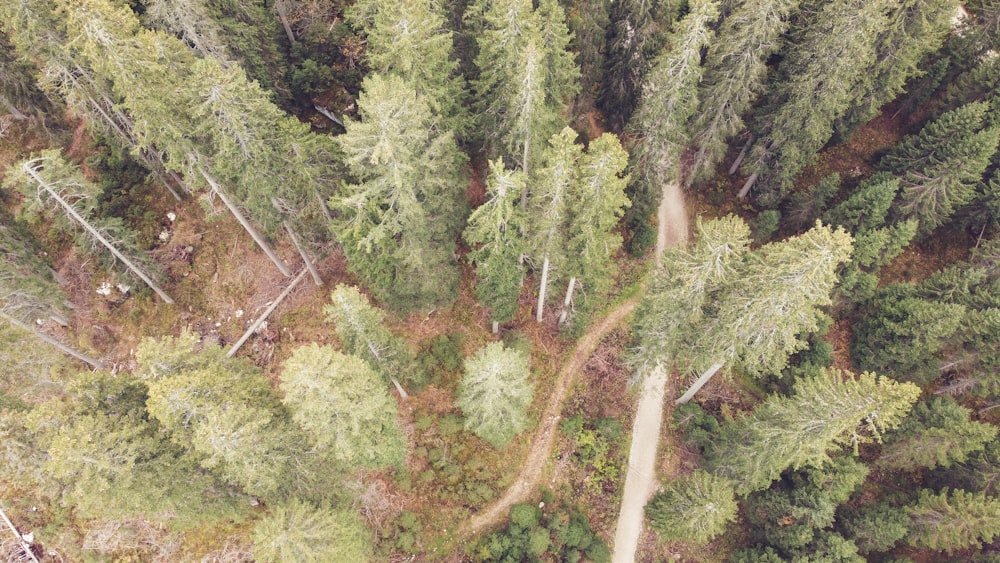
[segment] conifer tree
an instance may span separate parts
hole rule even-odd
[[[330,347],[311,344],[297,348],[283,364],[280,388],[284,394],[282,401],[289,409],[293,420],[309,434],[315,446],[349,469],[359,467],[376,468],[402,464],[405,459],[405,440],[396,418],[396,406],[379,377],[364,360],[337,352]]]
[[[719,15],[718,4],[712,0],[702,0],[690,3],[690,11],[680,22],[674,32],[667,37],[667,48],[652,62],[652,68],[643,81],[642,93],[638,106],[629,123],[629,128],[637,140],[632,153],[637,199],[654,199],[665,184],[678,181],[683,173],[680,169],[680,157],[690,142],[686,124],[698,108],[697,88],[704,72],[701,63],[702,51],[708,47],[713,37],[712,25]]]
[[[963,463],[971,452],[981,449],[997,435],[997,427],[970,420],[970,411],[961,406],[950,397],[942,396],[917,404],[900,426],[898,430],[889,436],[878,459],[878,465],[889,469],[911,471],[921,468],[948,467],[956,463]]]
[[[486,186],[489,199],[471,214],[463,234],[465,241],[474,248],[469,255],[469,260],[476,265],[476,281],[475,290],[479,302],[491,310],[493,332],[498,333],[499,324],[513,320],[517,311],[517,303],[524,275],[523,261],[527,249],[525,240],[526,218],[523,211],[517,205],[522,191],[526,189],[523,171],[505,170],[502,157],[489,163],[490,171]]]
[[[736,520],[738,508],[732,489],[727,481],[697,469],[693,474],[672,482],[667,486],[666,490],[657,494],[647,505],[645,510],[651,526],[661,538],[701,544],[706,543],[723,532],[727,524]]]
[[[834,370],[825,370],[820,376],[798,380],[792,397],[772,395],[749,415],[724,426],[720,437],[709,446],[706,456],[709,471],[717,476],[732,480],[737,492],[742,495],[766,488],[786,469],[821,465],[829,459],[829,452],[843,446],[850,446],[856,449],[859,444],[879,440],[884,431],[898,426],[920,393],[920,389],[912,384],[900,383],[866,372],[858,376]]]
[[[990,543],[1000,532],[1000,501],[990,497],[986,497],[984,493],[972,493],[961,490],[949,491],[947,487],[938,493],[925,489],[921,491],[917,502],[905,508],[910,518],[910,532],[905,541],[911,546],[953,553],[966,548],[977,548],[984,543]]]
[[[758,119],[760,134],[742,168],[751,176],[740,193],[741,198],[756,182],[762,185],[761,203],[775,205],[792,185],[802,168],[811,163],[818,152],[832,136],[834,122],[844,114],[854,96],[854,88],[874,63],[875,47],[878,35],[887,25],[886,13],[889,0],[838,0],[824,4],[813,14],[809,14],[802,29],[794,33],[800,39],[790,48],[779,69],[780,77],[768,104],[763,107]]]
[[[466,416],[465,427],[497,448],[503,448],[528,424],[527,411],[533,397],[533,385],[528,381],[530,373],[527,355],[522,352],[505,348],[502,343],[495,342],[481,349],[464,362],[464,374],[458,388],[456,403]]]
[[[34,245],[22,228],[15,223],[0,225],[0,314],[29,324],[52,315],[62,318],[64,294],[61,288],[54,279],[48,266],[42,262]]]
[[[343,247],[351,269],[365,280],[377,297],[398,310],[430,307],[452,301],[457,291],[458,270],[453,257],[455,239],[463,221],[460,198],[463,193],[462,175],[465,158],[458,149],[451,133],[441,131],[425,100],[398,76],[370,75],[364,82],[364,90],[358,101],[361,120],[346,122],[347,133],[336,138],[344,152],[347,166],[359,182],[345,186],[342,194],[331,200],[331,207],[341,213],[333,228]]]
[[[946,113],[916,134],[905,138],[879,164],[880,168],[891,171],[900,177],[901,195],[898,215],[903,219],[914,218],[920,221],[919,231],[925,235],[948,220],[957,209],[972,200],[976,185],[981,179],[1000,140],[1000,127],[989,127],[986,122],[989,105],[981,102],[975,102]]]
[[[358,514],[352,510],[344,508],[322,508],[295,499],[276,505],[255,525],[252,536],[254,558],[259,561],[319,563],[331,561],[349,561],[363,563],[373,560],[374,556],[371,534]]]
[[[339,284],[331,294],[331,304],[323,308],[327,319],[335,324],[335,330],[346,352],[364,360],[387,381],[392,381],[405,399],[406,395],[398,381],[400,379],[407,379],[413,359],[404,342],[385,328],[382,311],[371,305],[366,297],[360,293],[356,287]]]
[[[731,10],[720,26],[717,39],[708,51],[705,63],[704,78],[699,87],[699,111],[693,115],[689,128],[693,144],[697,149],[688,176],[688,183],[712,176],[715,165],[726,155],[728,140],[744,128],[744,116],[763,91],[766,82],[768,58],[783,47],[782,38],[788,27],[790,18],[797,11],[799,0],[739,0],[731,3]]]
[[[155,29],[160,29],[177,35],[190,45],[193,50],[203,57],[215,59],[227,65],[233,58],[223,38],[222,31],[209,12],[209,4],[203,0],[144,0],[144,23]]]
[[[518,166],[530,176],[545,142],[566,124],[560,113],[566,104],[578,90],[579,70],[567,49],[570,39],[563,11],[555,0],[542,0],[536,10],[527,0],[503,0],[491,3],[484,11],[483,30],[477,40],[479,52],[475,62],[480,74],[474,85],[479,125],[486,137],[486,143],[502,156],[507,164]],[[526,200],[527,192],[523,192],[522,207]]]

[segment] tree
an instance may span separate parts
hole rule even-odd
[[[700,544],[706,543],[723,532],[727,524],[735,521],[738,508],[732,489],[728,482],[698,469],[692,474],[680,480],[671,482],[664,491],[657,494],[646,506],[646,514],[650,519],[652,528],[664,539],[685,541]]]
[[[209,12],[207,3],[202,0],[145,0],[144,22],[154,28],[163,30],[178,35],[194,49],[200,56],[213,58],[227,65],[232,59],[230,51],[224,41],[222,31]]]
[[[473,248],[467,257],[476,267],[476,294],[480,303],[490,309],[492,318],[492,331],[497,334],[500,324],[513,320],[517,311],[517,302],[524,276],[523,262],[527,248],[525,239],[526,219],[525,214],[516,204],[526,187],[523,171],[505,170],[502,157],[489,163],[490,173],[487,183],[488,200],[471,214],[463,234],[464,240]]]
[[[961,490],[950,491],[945,487],[939,494],[926,489],[922,490],[916,503],[906,507],[910,520],[910,532],[905,541],[911,546],[953,553],[966,548],[977,548],[984,543],[990,543],[1000,532],[1000,501],[993,498],[986,497],[984,493],[971,493]]]
[[[899,179],[885,172],[874,174],[861,182],[857,188],[842,201],[828,210],[824,215],[824,221],[831,225],[840,226],[852,233],[858,233],[880,227],[885,223],[885,218],[890,209],[899,189]]]
[[[469,120],[464,104],[464,84],[458,72],[458,61],[452,58],[452,34],[448,29],[443,11],[444,6],[428,0],[366,0],[353,4],[348,13],[348,18],[355,27],[364,31],[367,36],[366,56],[369,66],[378,74],[399,76],[423,97],[434,114],[440,118],[446,129],[463,138],[469,127]]]
[[[852,247],[851,236],[841,229],[835,230],[818,222],[813,229],[782,242],[765,245],[747,257],[739,270],[719,292],[717,310],[701,324],[698,332],[689,333],[689,343],[680,358],[685,363],[694,367],[702,375],[677,402],[684,403],[725,363],[736,361],[750,374],[758,375],[778,373],[786,364],[788,356],[805,346],[799,336],[816,330],[822,314],[819,307],[830,304],[830,293],[837,280],[837,267],[848,260]]]
[[[173,299],[163,291],[147,272],[148,265],[140,266],[138,259],[127,256],[119,250],[119,246],[127,243],[129,234],[120,223],[104,220],[95,215],[96,199],[96,189],[86,181],[77,169],[62,159],[58,152],[49,150],[42,153],[38,156],[21,162],[7,179],[8,185],[17,186],[25,196],[41,205],[49,204],[76,229],[83,231],[85,239],[95,246],[108,252],[148,286],[167,304],[174,304]]]
[[[879,164],[880,168],[891,171],[900,177],[901,195],[898,215],[903,219],[914,218],[920,220],[920,233],[925,235],[948,220],[956,210],[972,200],[976,185],[981,179],[1000,140],[1000,127],[988,127],[986,122],[988,103],[974,102],[944,114],[915,135],[904,138]]]
[[[335,330],[344,348],[348,353],[364,360],[387,381],[392,381],[405,399],[407,395],[398,382],[400,378],[406,380],[411,378],[412,353],[408,350],[405,343],[386,329],[384,325],[382,312],[370,304],[365,296],[360,293],[356,287],[339,284],[331,294],[331,304],[323,308],[327,319],[335,324]]]
[[[378,297],[397,310],[432,307],[452,301],[456,294],[458,270],[453,257],[455,240],[463,221],[460,198],[463,193],[462,166],[466,162],[451,133],[441,131],[425,100],[407,83],[395,76],[370,75],[365,81],[358,102],[361,120],[346,122],[347,133],[336,138],[345,154],[347,167],[360,182],[346,185],[342,194],[331,200],[331,207],[341,214],[333,227],[343,247],[351,269],[364,279]]]
[[[828,460],[830,450],[846,445],[856,448],[860,444],[879,440],[885,431],[898,426],[920,393],[920,389],[912,384],[895,382],[868,372],[858,376],[834,370],[826,370],[819,376],[796,381],[794,395],[790,397],[772,395],[747,416],[725,425],[719,438],[710,445],[706,455],[707,467],[714,475],[732,480],[737,492],[743,495],[766,488],[786,469],[820,465]]]
[[[779,68],[780,77],[770,101],[762,110],[758,118],[760,134],[742,168],[751,176],[741,192],[741,198],[758,181],[765,189],[760,201],[766,205],[774,205],[792,185],[799,172],[814,160],[817,153],[832,136],[834,122],[844,114],[854,96],[854,88],[874,62],[875,46],[879,34],[887,25],[886,13],[889,1],[840,0],[822,5],[817,12],[806,20],[803,28],[794,33],[800,39],[789,50]]]
[[[358,514],[348,509],[318,507],[294,499],[274,507],[253,527],[253,555],[256,560],[280,563],[302,562],[317,563],[332,561],[349,561],[366,562],[375,559],[371,535]]]
[[[564,12],[555,0],[542,0],[535,10],[527,0],[503,0],[488,4],[488,9],[483,9],[482,31],[477,39],[479,53],[475,61],[481,75],[473,84],[480,129],[485,133],[487,144],[502,156],[506,163],[518,166],[530,177],[536,159],[537,148],[566,124],[560,114],[566,102],[578,91],[579,70],[567,48],[571,38],[565,23]],[[522,207],[526,200],[527,192],[522,195]]]
[[[894,470],[914,471],[920,468],[949,467],[954,464],[965,462],[969,453],[980,450],[997,435],[997,427],[969,420],[971,413],[948,396],[941,396],[918,404],[901,424],[899,429],[888,437],[877,462],[879,466]]]
[[[531,252],[536,261],[541,261],[541,273],[536,312],[536,321],[541,323],[551,271],[559,272],[568,260],[567,244],[570,207],[569,200],[577,182],[577,165],[583,149],[574,142],[577,134],[567,126],[559,134],[552,137],[544,154],[542,168],[537,172],[538,184],[532,194],[530,216],[533,220],[529,225]]]
[[[909,530],[909,519],[905,511],[891,506],[885,502],[876,504],[863,506],[857,510],[850,510],[838,515],[838,523],[843,527],[848,538],[852,539],[858,547],[859,552],[864,553],[888,551],[901,539],[905,537]]]
[[[486,346],[464,362],[464,375],[458,387],[456,406],[461,408],[466,417],[465,427],[497,448],[504,448],[515,435],[528,425],[527,409],[531,402],[533,393],[533,385],[528,381],[529,375],[528,357],[522,352],[504,348],[502,343],[496,342]]]
[[[297,348],[283,364],[280,388],[284,394],[282,401],[291,412],[292,420],[305,430],[319,449],[329,453],[331,457],[349,468],[363,467],[376,468],[404,464],[406,449],[405,439],[397,421],[396,406],[379,377],[362,359],[337,352],[330,347],[311,344]]]
[[[52,316],[65,322],[62,314],[65,309],[63,302],[65,296],[61,288],[53,278],[51,269],[40,259],[35,245],[24,229],[15,223],[10,224],[0,224],[0,314],[30,324],[38,320]]]
[[[743,117],[763,91],[766,80],[768,58],[779,51],[784,44],[783,37],[789,25],[790,18],[797,11],[799,0],[743,0],[731,2],[731,11],[723,21],[705,60],[704,78],[698,89],[699,111],[693,115],[689,128],[693,144],[697,149],[687,177],[688,183],[708,177],[713,174],[715,165],[726,155],[728,140],[744,128]]]
[[[569,195],[570,223],[568,231],[569,261],[567,268],[570,278],[564,307],[568,308],[572,300],[577,280],[596,298],[609,289],[615,272],[613,256],[621,246],[622,238],[615,230],[619,218],[630,203],[624,192],[629,178],[623,176],[628,157],[616,136],[607,133],[590,142],[586,153],[580,155],[578,162],[578,178],[575,188]],[[568,310],[564,309],[559,321],[565,321]]]
[[[632,151],[635,199],[652,200],[662,191],[664,185],[678,181],[683,175],[680,165],[680,157],[690,142],[686,124],[698,109],[697,88],[703,74],[701,63],[702,51],[708,47],[713,38],[712,25],[719,16],[718,4],[711,0],[691,2],[689,13],[680,21],[675,30],[667,39],[667,48],[653,61],[652,68],[644,79],[638,106],[629,123],[630,132],[636,136],[636,143]]]

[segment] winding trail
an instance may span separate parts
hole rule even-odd
[[[514,482],[502,497],[475,515],[456,531],[458,537],[468,537],[499,524],[506,519],[511,505],[526,501],[537,488],[550,457],[564,402],[577,373],[581,371],[603,337],[631,314],[642,296],[636,296],[622,303],[595,325],[578,341],[569,358],[558,374],[554,390],[550,396],[525,462]],[[639,404],[635,422],[622,507],[615,539],[615,561],[619,561],[619,552],[630,555],[621,561],[632,561],[642,525],[642,509],[655,487],[655,460],[659,434],[666,374],[646,378]],[[665,186],[658,211],[658,232],[655,256],[657,264],[664,249],[671,245],[687,241],[687,216],[679,183]]]
[[[659,369],[644,378],[636,416],[634,420],[631,445],[621,506],[613,546],[613,563],[630,563],[634,561],[643,524],[644,506],[657,488],[655,467],[663,413],[663,406],[667,377],[666,370]],[[688,225],[680,184],[674,183],[665,186],[658,211],[658,237],[656,249],[657,266],[663,251],[669,246],[687,241]]]

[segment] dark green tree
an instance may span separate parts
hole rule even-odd
[[[968,548],[978,548],[984,543],[990,543],[1000,532],[1000,501],[980,493],[971,493],[961,490],[950,490],[946,488],[938,493],[925,489],[921,491],[917,502],[905,508],[910,518],[910,531],[905,541],[912,546],[951,553]]]
[[[701,544],[706,543],[723,532],[727,524],[735,521],[738,508],[732,489],[728,481],[699,470],[684,478],[671,482],[664,491],[657,494],[647,505],[645,510],[653,528],[663,539],[684,541]]]
[[[970,420],[970,411],[948,396],[940,396],[916,405],[897,430],[888,437],[877,462],[880,467],[895,470],[913,471],[920,468],[949,467],[954,464],[965,462],[970,453],[981,449],[997,436],[997,427]]]

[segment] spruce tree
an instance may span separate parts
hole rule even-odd
[[[920,468],[949,467],[954,464],[965,462],[971,452],[981,449],[997,435],[997,427],[970,420],[970,411],[948,396],[942,396],[917,404],[897,430],[888,437],[877,462],[880,467],[895,470],[913,471]]]
[[[667,47],[653,62],[651,71],[645,76],[638,106],[629,123],[629,129],[637,140],[632,152],[636,199],[655,199],[665,185],[679,180],[683,174],[680,165],[681,155],[689,143],[686,124],[698,108],[697,88],[704,72],[701,63],[702,51],[708,47],[713,37],[712,25],[719,15],[718,4],[711,0],[691,2],[689,13],[679,22],[676,30],[667,39]]]
[[[365,280],[377,297],[399,311],[426,308],[451,302],[457,295],[458,269],[453,256],[455,240],[463,220],[460,198],[464,192],[463,177],[464,156],[459,150],[451,133],[441,131],[425,99],[399,77],[374,75],[367,77],[358,101],[361,120],[346,122],[347,133],[336,138],[345,155],[346,164],[358,182],[345,185],[342,193],[329,202],[339,214],[333,228],[345,252],[350,268]]]
[[[788,468],[797,469],[808,466],[818,466],[828,461],[830,452],[844,446],[851,446],[856,450],[860,444],[879,440],[885,431],[898,426],[920,393],[920,389],[912,384],[895,382],[867,372],[858,376],[834,370],[825,370],[821,375],[796,381],[794,395],[787,397],[773,395],[756,407],[753,413],[724,426],[718,439],[711,444],[706,454],[707,467],[714,475],[732,480],[737,492],[743,495],[766,488]]]
[[[349,561],[361,563],[374,560],[374,552],[371,531],[366,528],[362,519],[355,511],[347,508],[323,508],[294,498],[275,506],[255,524],[252,535],[254,558],[259,561],[318,563],[333,561]]]
[[[927,125],[917,134],[905,138],[879,162],[879,167],[900,176],[901,195],[898,216],[904,219],[914,218],[920,220],[920,233],[925,235],[948,220],[956,210],[972,200],[976,187],[996,150],[1000,136],[1000,127],[989,127],[986,122],[989,107],[987,103],[975,102],[946,113]]]
[[[906,507],[910,520],[910,532],[905,540],[910,546],[952,553],[968,548],[978,548],[984,543],[990,543],[1000,532],[1000,501],[983,494],[945,488],[938,493],[925,489],[921,491],[917,502]]]
[[[731,3],[731,10],[722,23],[717,33],[718,37],[707,53],[703,80],[699,85],[699,111],[693,115],[689,128],[693,144],[697,149],[687,177],[689,183],[710,177],[728,149],[727,141],[744,129],[744,116],[764,90],[768,71],[767,64],[768,58],[779,51],[784,44],[783,37],[789,25],[790,18],[798,9],[799,0],[740,0]]]
[[[726,480],[714,476],[701,470],[697,470],[693,474],[672,482],[667,486],[665,491],[658,493],[647,505],[645,511],[650,520],[650,525],[661,538],[702,544],[706,543],[723,532],[727,524],[735,521],[738,508],[731,486]]]
[[[486,185],[488,200],[471,214],[463,234],[464,240],[473,248],[469,255],[469,260],[476,265],[476,294],[480,303],[491,311],[493,333],[498,332],[499,324],[509,322],[515,318],[517,311],[517,303],[524,275],[526,216],[517,204],[522,191],[526,189],[524,175],[521,171],[506,170],[501,158],[489,163],[490,172]]]
[[[779,68],[780,77],[775,85],[770,100],[761,110],[757,118],[760,137],[755,141],[743,168],[750,176],[739,196],[744,196],[753,185],[759,184],[760,202],[772,206],[780,200],[792,185],[802,168],[813,162],[818,152],[831,138],[835,121],[843,115],[854,97],[854,88],[874,63],[875,45],[879,34],[887,25],[886,13],[889,0],[838,0],[824,4],[813,14],[808,14],[802,27],[794,32],[797,42],[790,47]]]
[[[529,381],[529,367],[527,355],[522,352],[505,348],[502,343],[495,342],[481,349],[464,362],[464,374],[457,391],[456,404],[463,412],[466,418],[465,427],[497,448],[505,448],[515,435],[528,426],[527,409],[533,397],[533,386]]]
[[[374,469],[387,466],[400,466],[405,460],[405,439],[397,421],[396,405],[377,373],[364,360],[338,352],[329,347],[312,344],[297,348],[283,364],[280,387],[284,395],[282,400],[291,413],[292,420],[307,432],[315,446],[348,469],[363,467]]]

